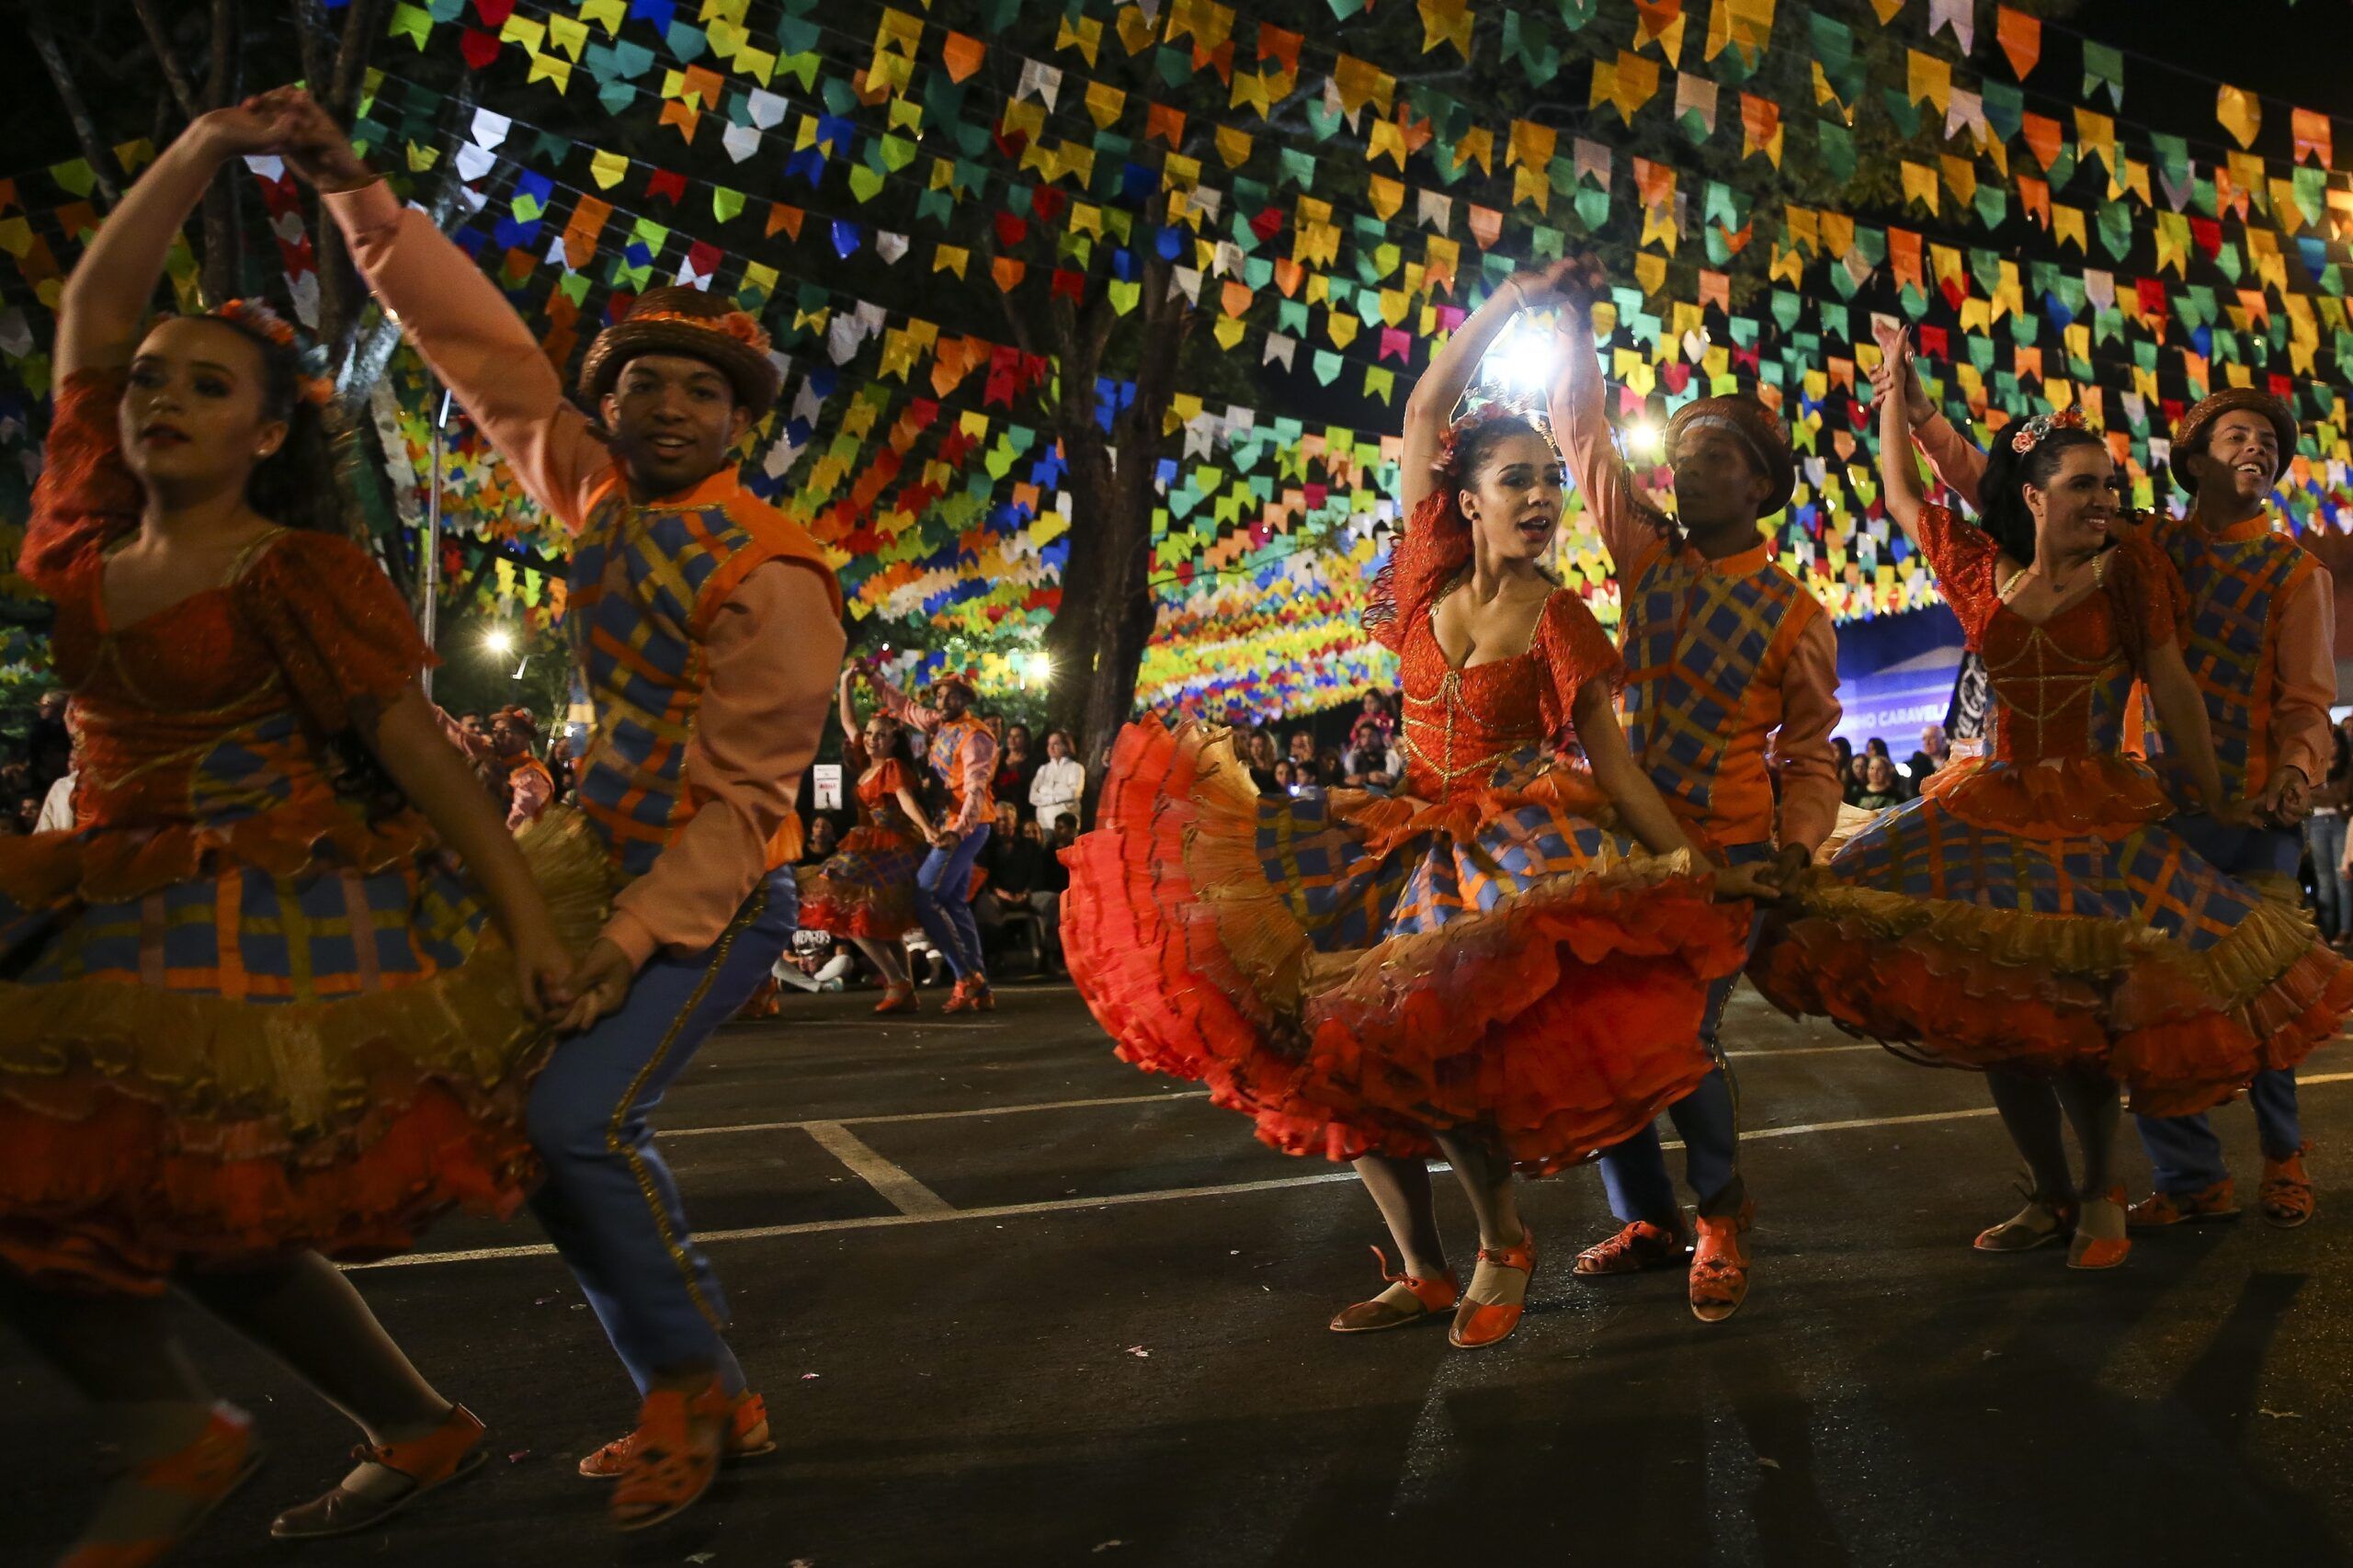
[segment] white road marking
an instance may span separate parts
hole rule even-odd
[[[1207,1091],[1177,1091],[1030,1102],[943,1110],[837,1117],[821,1122],[799,1120],[662,1128],[659,1136],[665,1140],[719,1135],[745,1134],[803,1130],[821,1125],[842,1127],[927,1122],[1097,1107],[1199,1100],[1207,1097]],[[1740,1060],[1826,1053],[1882,1051],[1877,1044],[1865,1043],[1788,1048],[1768,1051],[1727,1052],[1728,1059]]]
[[[802,1127],[814,1142],[830,1153],[905,1215],[936,1218],[953,1214],[955,1209],[906,1170],[881,1154],[836,1121],[810,1121]]]
[[[1355,1180],[1353,1170],[1340,1169],[1305,1176],[1131,1193],[1069,1198],[958,1210],[946,1205],[938,1196],[861,1143],[856,1145],[877,1164],[894,1173],[938,1209],[916,1211],[867,1176],[902,1211],[892,1214],[701,1232],[696,1239],[710,1244],[977,1220],[998,1220],[1190,1199],[1239,1195]],[[1992,1107],[1949,1111],[1750,1129],[1743,1136],[1751,1142],[1860,1130],[1976,1119],[1997,1115]],[[404,1255],[373,1262],[345,1266],[352,1271],[551,1256],[554,1248],[542,1244]],[[2300,1088],[2353,1082],[2353,1071],[2300,1078]],[[779,1123],[782,1127],[840,1127],[840,1123]],[[1124,1097],[1108,1100],[1079,1103],[1126,1103]],[[960,1113],[921,1113],[934,1118]]]

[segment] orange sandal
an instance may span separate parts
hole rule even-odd
[[[1745,1200],[1735,1215],[1716,1217],[1701,1216],[1697,1219],[1698,1238],[1688,1277],[1688,1301],[1694,1316],[1703,1323],[1722,1323],[1741,1308],[1748,1290],[1750,1259],[1744,1236],[1752,1227],[1756,1207],[1754,1198]]]
[[[2106,1204],[2119,1209],[2120,1230],[2124,1229],[2125,1191],[2120,1186],[2110,1188],[2104,1196],[2084,1198],[2075,1233],[2071,1242],[2067,1265],[2071,1269],[2094,1271],[2116,1268],[2124,1263],[2133,1244],[2128,1235],[2110,1238],[2093,1235],[2085,1229],[2083,1222],[2095,1204]]]
[[[1525,1292],[1520,1302],[1508,1304],[1477,1302],[1466,1295],[1459,1304],[1449,1336],[1450,1343],[1458,1348],[1480,1348],[1498,1344],[1514,1331],[1525,1312]],[[1530,1289],[1538,1245],[1532,1229],[1522,1221],[1523,1237],[1521,1243],[1503,1248],[1480,1248],[1479,1261],[1529,1274]]]
[[[871,1009],[876,1015],[909,1014],[919,1012],[919,1007],[914,986],[910,984],[887,986],[882,999]]]
[[[2312,1219],[2315,1205],[2314,1188],[2302,1158],[2310,1146],[2307,1142],[2287,1159],[2277,1161],[2267,1158],[2258,1199],[2265,1221],[2278,1228],[2299,1228]]]
[[[1630,1221],[1612,1236],[1578,1253],[1572,1270],[1580,1277],[1616,1276],[1681,1265],[1690,1250],[1689,1237],[1682,1229],[1679,1214],[1674,1230],[1643,1221]]]
[[[1454,1307],[1460,1296],[1460,1285],[1451,1272],[1437,1279],[1425,1279],[1390,1272],[1384,1253],[1377,1246],[1371,1247],[1382,1279],[1389,1285],[1403,1285],[1418,1305],[1412,1309],[1377,1297],[1345,1308],[1328,1325],[1333,1333],[1350,1334],[1382,1331],[1430,1320]]]
[[[351,1456],[356,1463],[372,1463],[402,1476],[410,1483],[405,1489],[385,1499],[349,1491],[340,1483],[318,1498],[282,1512],[271,1524],[271,1537],[283,1540],[301,1540],[345,1535],[374,1528],[424,1494],[473,1474],[489,1458],[481,1447],[487,1432],[483,1423],[462,1405],[454,1405],[438,1428],[423,1437],[404,1442],[354,1447]]]
[[[250,1417],[224,1403],[214,1405],[202,1433],[182,1449],[133,1466],[130,1474],[137,1486],[146,1490],[178,1494],[195,1506],[195,1511],[170,1536],[125,1540],[85,1541],[68,1551],[55,1568],[147,1568],[164,1562],[198,1531],[215,1510],[259,1470],[264,1456],[252,1436]]]
[[[715,1379],[695,1392],[659,1389],[645,1396],[631,1450],[608,1504],[608,1517],[622,1531],[645,1528],[676,1516],[701,1498],[715,1478],[731,1418],[730,1403]]]
[[[777,1451],[762,1397],[747,1390],[732,1402],[728,1429],[722,1442],[721,1457],[724,1464],[768,1456]],[[617,1480],[625,1472],[628,1462],[642,1441],[642,1431],[633,1431],[603,1446],[580,1460],[577,1471],[591,1480]]]

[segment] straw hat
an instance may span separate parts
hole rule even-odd
[[[2177,430],[2167,464],[2174,479],[2181,488],[2194,494],[2198,485],[2183,458],[2204,450],[2213,424],[2226,414],[2248,410],[2261,415],[2272,425],[2278,440],[2279,466],[2272,478],[2284,470],[2296,449],[2299,433],[2292,413],[2282,401],[2251,388],[2229,388],[2203,399],[2187,413]]]
[[[1681,437],[1697,429],[1711,428],[1723,431],[1744,446],[1770,480],[1771,494],[1758,514],[1764,517],[1787,508],[1796,484],[1796,469],[1785,428],[1778,416],[1754,397],[1734,395],[1697,399],[1679,409],[1668,419],[1663,447],[1671,464]]]
[[[694,288],[676,286],[651,289],[638,298],[625,319],[603,330],[593,342],[580,369],[579,389],[592,405],[610,392],[626,362],[643,354],[675,354],[706,360],[729,377],[738,402],[756,418],[766,413],[780,392],[781,377],[768,355],[769,336],[753,315]]]

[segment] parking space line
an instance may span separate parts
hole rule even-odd
[[[931,1218],[946,1217],[956,1212],[944,1199],[903,1167],[887,1159],[836,1121],[810,1121],[801,1125],[810,1137],[846,1165],[904,1215]]]
[[[938,1209],[921,1212],[901,1211],[892,1214],[701,1232],[696,1239],[710,1244],[976,1220],[996,1220],[1199,1198],[1240,1195],[1356,1180],[1353,1170],[1344,1169],[1304,1176],[1142,1192],[1066,1198],[1022,1203],[956,1209],[859,1142],[866,1154],[902,1176]],[[1750,1129],[1743,1136],[1752,1142],[1852,1131],[1977,1119],[1998,1114],[1992,1107],[1949,1111]],[[344,1267],[349,1271],[524,1258],[551,1255],[553,1247],[544,1244],[411,1254]],[[2301,1088],[2353,1082],[2353,1071],[2302,1077]],[[838,1123],[794,1123],[786,1126],[835,1126]],[[899,1203],[877,1183],[877,1190]]]

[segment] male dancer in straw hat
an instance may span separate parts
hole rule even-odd
[[[591,415],[566,400],[554,368],[492,282],[420,212],[404,210],[314,103],[288,90],[304,116],[288,163],[322,189],[366,279],[538,501],[575,533],[566,620],[596,713],[595,733],[578,765],[577,795],[623,883],[608,923],[574,975],[573,1029],[532,1090],[529,1126],[550,1173],[533,1207],[585,1291],[642,1397],[639,1427],[583,1461],[584,1474],[614,1480],[612,1519],[625,1529],[650,1525],[688,1506],[708,1487],[720,1460],[770,1449],[765,1412],[723,1339],[724,1306],[709,1260],[692,1244],[675,1184],[654,1145],[646,1116],[710,1031],[742,1006],[791,937],[795,920],[796,790],[823,729],[844,646],[838,588],[817,543],[740,484],[731,449],[777,398],[780,379],[756,320],[691,288],[651,290],[588,349],[578,387]]]
[[[2279,902],[2298,905],[2299,834],[2312,784],[2325,775],[2334,751],[2328,712],[2336,699],[2332,591],[2326,572],[2292,537],[2275,528],[2268,500],[2296,444],[2293,414],[2279,400],[2249,388],[2232,388],[2200,401],[2184,416],[2171,449],[2170,472],[2192,500],[2186,517],[2158,519],[2154,537],[2174,562],[2188,597],[2186,652],[2207,710],[2228,797],[2256,800],[2269,825],[2225,828],[2202,812],[2177,818],[2176,828],[2213,865]],[[2240,1211],[2219,1140],[2204,1116],[2137,1119],[2157,1189],[2129,1210],[2131,1227],[2143,1230],[2235,1217]],[[2292,1069],[2260,1072],[2248,1087],[2266,1165],[2258,1201],[2266,1221],[2286,1229],[2302,1225],[2314,1211]],[[1917,439],[1940,478],[1973,505],[1984,459],[1931,404],[1907,354],[1902,384]]]
[[[1826,613],[1775,557],[1759,522],[1788,506],[1796,468],[1779,419],[1752,397],[1709,397],[1689,403],[1668,422],[1665,451],[1676,474],[1677,520],[1671,524],[1643,500],[1611,441],[1590,318],[1592,274],[1568,292],[1558,323],[1562,364],[1550,395],[1553,428],[1621,585],[1621,642],[1627,671],[1622,713],[1632,748],[1676,813],[1733,866],[1771,862],[1768,879],[1784,881],[1804,868],[1835,824],[1842,791],[1829,739],[1838,722],[1836,641]],[[1699,1199],[1688,1288],[1692,1312],[1710,1324],[1730,1317],[1745,1299],[1750,1261],[1745,1237],[1755,1210],[1737,1165],[1736,1096],[1717,1037],[1734,976],[1713,991],[1700,1030],[1718,1065],[1696,1090],[1667,1111],[1687,1146],[1686,1177]],[[1654,1128],[1602,1155],[1604,1182],[1621,1231],[1578,1256],[1579,1275],[1620,1274],[1680,1264],[1689,1241]],[[1777,812],[1768,756],[1780,763],[1782,798]]]

